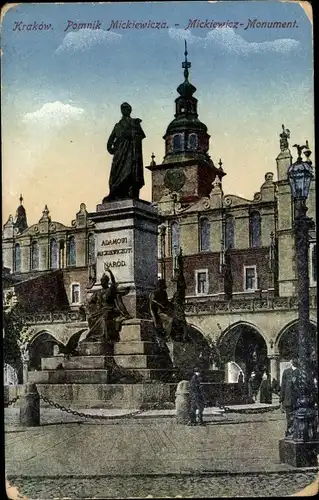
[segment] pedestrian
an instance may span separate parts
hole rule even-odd
[[[242,371],[239,372],[238,381],[237,380],[238,384],[238,388],[241,395],[242,394],[244,393],[244,376]]]
[[[271,404],[272,402],[272,391],[271,386],[268,375],[266,371],[265,370],[262,376],[262,379],[260,387],[260,403]]]
[[[292,359],[290,362],[290,366],[284,370],[282,377],[281,389],[280,394],[280,400],[281,410],[286,413],[286,420],[287,424],[286,433],[286,438],[293,438],[293,426],[294,414],[297,407],[298,385],[298,378],[299,372],[298,367],[298,363],[297,359]]]
[[[257,380],[255,371],[252,371],[248,381],[248,394],[254,401],[255,402],[257,397],[259,386],[257,385],[259,385]]]
[[[191,402],[190,411],[190,419],[188,425],[205,425],[203,421],[203,413],[205,405],[203,391],[202,392],[201,382],[202,382],[199,368],[195,368],[194,373],[190,381],[189,387],[190,393],[190,404]]]
[[[280,393],[280,386],[278,382],[274,377],[272,380],[271,388],[272,386],[272,392],[277,395],[281,394]]]

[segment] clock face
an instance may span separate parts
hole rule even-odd
[[[170,191],[178,191],[184,186],[186,179],[185,175],[182,169],[178,168],[180,169],[168,170],[166,173],[164,179],[164,183],[166,187],[170,189]]]

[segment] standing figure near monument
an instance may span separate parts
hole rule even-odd
[[[281,388],[280,395],[280,402],[282,411],[286,411],[286,418],[287,424],[286,437],[293,437],[293,425],[294,413],[297,409],[298,387],[298,377],[299,373],[298,366],[298,362],[296,359],[292,359],[290,363],[290,367],[286,368],[283,373],[282,378]]]
[[[259,388],[258,380],[257,380],[255,371],[252,371],[248,381],[248,395],[253,398],[254,402],[256,401],[257,396]]]
[[[190,393],[190,400],[191,404],[190,413],[190,420],[189,425],[196,425],[197,422],[199,426],[200,425],[205,425],[203,421],[203,413],[205,406],[204,396],[202,391],[201,382],[200,372],[199,368],[195,368],[194,373],[190,381],[189,387]],[[197,420],[196,415],[199,415]]]
[[[115,126],[107,142],[107,149],[109,153],[113,155],[113,159],[109,181],[109,195],[103,199],[103,203],[110,201],[128,198],[138,199],[140,190],[144,184],[142,149],[142,140],[146,137],[140,125],[141,120],[137,118],[131,118],[130,116],[132,109],[128,102],[121,105],[122,118]]]
[[[271,404],[272,402],[272,390],[270,381],[266,369],[262,375],[262,379],[260,387],[260,403]]]
[[[109,270],[111,278],[111,284],[109,287],[109,278],[105,273],[101,278],[101,283],[102,289],[94,292],[87,306],[89,332],[84,340],[88,341],[95,341],[106,342],[110,347],[115,342],[119,340],[119,334],[122,322],[130,317],[122,301],[122,293],[118,290],[113,273]]]

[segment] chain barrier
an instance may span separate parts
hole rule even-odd
[[[44,402],[55,408],[78,417],[83,418],[99,420],[112,420],[124,418],[131,418],[146,411],[155,410],[161,403],[156,403],[147,408],[136,410],[132,412],[119,415],[96,415],[80,412],[64,406],[49,399],[44,396],[40,395],[40,399]],[[279,409],[281,407],[279,405],[263,408],[242,409],[230,408],[224,405],[218,404],[218,408],[226,413],[264,413],[274,411]],[[20,398],[20,396],[18,396],[9,401],[4,403],[4,407],[6,408],[16,403]]]
[[[260,408],[254,408],[248,409],[250,408],[239,409],[233,408],[233,409],[226,406],[219,406],[219,408],[224,410],[225,412],[230,413],[242,413],[240,414],[249,413],[264,413],[274,411],[280,409],[280,408],[279,404],[275,406]]]
[[[12,405],[17,402],[20,398],[20,396],[16,396],[18,397],[14,398],[10,401],[4,403],[4,407],[6,408]]]
[[[129,413],[118,415],[96,415],[80,412],[64,406],[49,399],[44,396],[40,395],[40,399],[51,406],[62,411],[73,415],[82,418],[92,419],[99,420],[117,420],[123,418],[130,418],[142,413],[146,411],[152,410],[159,406],[160,403],[154,403],[151,407],[134,411]]]

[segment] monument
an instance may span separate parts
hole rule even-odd
[[[150,203],[139,198],[140,189],[144,186],[142,141],[145,137],[139,118],[131,118],[132,107],[124,102],[121,106],[122,118],[115,126],[107,142],[107,149],[113,157],[109,181],[109,193],[89,216],[95,227],[96,243],[95,247],[96,255],[89,268],[90,282],[87,292],[87,303],[84,312],[88,322],[88,330],[83,333],[72,348],[72,352],[42,359],[42,372],[30,372],[29,380],[41,384],[42,394],[52,399],[67,400],[74,406],[125,407],[138,407],[152,403],[170,400],[170,386],[162,383],[174,374],[168,351],[159,350],[149,308],[149,297],[157,285],[157,243],[159,219],[156,208]]]

